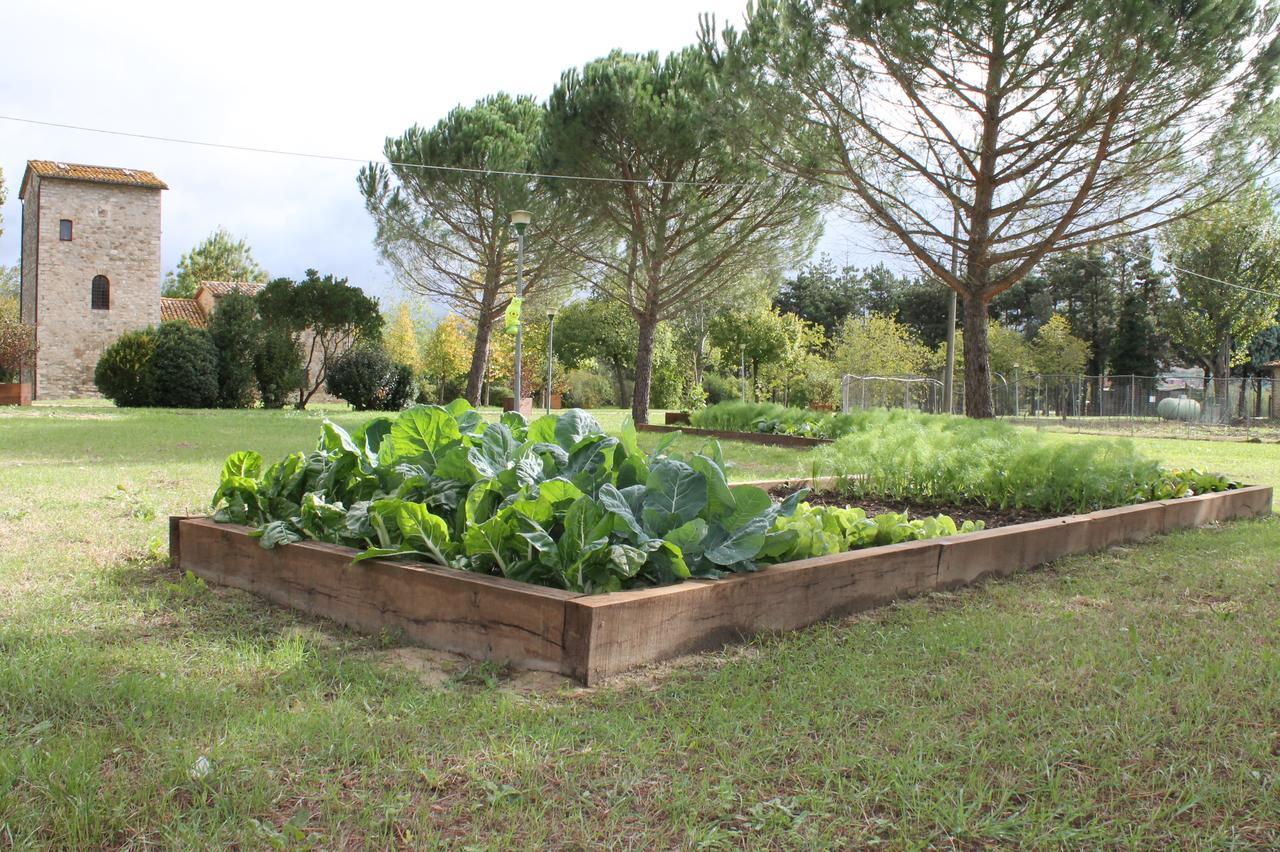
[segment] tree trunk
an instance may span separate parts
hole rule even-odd
[[[1229,342],[1224,342],[1220,347],[1214,358],[1213,369],[1213,391],[1215,406],[1221,413],[1221,417],[1223,421],[1229,420],[1231,414],[1229,392],[1230,385],[1229,381],[1230,371],[1231,347]]]
[[[475,343],[471,363],[468,374],[466,390],[466,399],[473,406],[479,406],[481,402],[481,396],[487,364],[489,344],[493,323],[491,312],[486,308],[482,308],[477,321]]]
[[[993,418],[994,413],[988,352],[988,316],[986,302],[979,296],[967,293],[963,298],[963,332],[965,399],[965,415],[974,418]]]
[[[629,407],[624,365],[620,359],[613,359],[613,370],[618,394],[617,399],[618,407],[625,408]]]
[[[639,320],[639,331],[634,384],[631,407],[633,420],[636,424],[648,424],[648,411],[649,407],[653,359],[657,322],[656,317],[642,316]]]

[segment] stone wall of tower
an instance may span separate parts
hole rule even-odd
[[[28,324],[35,324],[36,268],[38,256],[37,242],[38,238],[37,220],[38,216],[38,206],[29,199],[24,201],[22,213],[21,254],[21,292],[20,309],[21,321]]]
[[[38,238],[27,228],[27,236],[36,241],[32,292],[39,350],[36,359],[35,393],[38,400],[99,396],[93,382],[94,369],[102,351],[125,331],[158,324],[161,275],[161,191],[154,189],[53,179],[38,180],[24,199],[24,221],[33,207]],[[111,291],[108,309],[91,308],[91,283],[96,275],[106,275]],[[72,240],[60,240],[60,221],[64,218],[72,221]],[[28,295],[24,269],[24,301]],[[28,253],[24,244],[24,266]]]

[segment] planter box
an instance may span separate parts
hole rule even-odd
[[[808,448],[833,443],[828,439],[789,435],[753,432],[743,432],[650,424],[638,424],[636,428],[640,431],[657,432],[673,432],[678,431],[691,436],[701,436],[723,440],[728,440],[765,445]]]
[[[675,425],[688,424],[691,422],[689,412],[677,411],[669,411],[665,413],[664,421],[666,425]]]
[[[1059,558],[1209,523],[1270,514],[1272,488],[1252,487],[1212,495],[1143,504],[926,541],[879,547],[787,563],[715,581],[689,581],[678,585],[598,595],[581,595],[450,569],[397,561],[370,561],[352,566],[353,549],[309,541],[264,551],[246,527],[216,524],[205,518],[170,518],[170,555],[174,565],[210,580],[254,592],[264,598],[368,632],[401,631],[412,642],[474,658],[505,661],[517,667],[562,673],[590,686],[630,668],[697,651],[717,648],[760,632],[791,630],[932,591],[949,589],[1045,564]],[[766,488],[782,481],[753,482]]]
[[[533,397],[524,397],[520,403],[520,412],[527,418],[531,418],[533,411]],[[512,411],[516,410],[513,397],[505,397],[502,401],[502,411]]]
[[[30,383],[0,383],[0,405],[30,406],[32,402],[32,387]]]

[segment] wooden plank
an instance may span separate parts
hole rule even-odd
[[[1224,506],[1221,516],[1222,520],[1266,517],[1272,513],[1273,497],[1273,489],[1269,486],[1250,486],[1225,492],[1215,496],[1222,498]]]
[[[1272,489],[1267,486],[1252,486],[1229,491],[1161,501],[1165,508],[1164,532],[1193,528],[1236,519],[1260,517],[1270,515],[1272,508]]]
[[[185,516],[169,516],[169,565],[173,568],[179,568],[181,564],[181,523],[189,518]]]
[[[322,616],[363,631],[401,630],[410,641],[477,659],[506,661],[521,668],[560,672],[564,667],[564,603],[576,597],[572,593],[444,568],[378,560],[351,565],[354,549],[306,541],[269,550],[262,549],[245,527],[217,524],[204,518],[178,521],[179,567],[213,581],[250,591],[271,601]]]
[[[1102,551],[1117,545],[1141,541],[1164,532],[1165,504],[1158,502],[1150,502],[1136,505],[1098,511],[1082,516],[1089,520],[1089,542],[1088,551]]]
[[[637,424],[637,430],[660,433],[680,432],[687,435],[775,446],[806,448],[820,446],[833,443],[828,439],[791,435],[766,433],[703,429],[686,426],[669,426],[654,424]]]
[[[772,566],[759,572],[710,581],[691,581],[667,587],[582,597],[566,602],[567,620],[576,648],[571,658],[570,673],[589,685],[635,666],[692,652],[720,647],[760,632],[791,630],[868,609],[931,589],[935,583],[941,546],[936,540],[888,546]]]
[[[1068,555],[1084,552],[1090,547],[1089,520],[1079,517],[1067,517],[1013,525],[940,539],[942,550],[936,587],[940,590],[957,588],[993,576],[1006,576],[1018,571],[1049,563]]]

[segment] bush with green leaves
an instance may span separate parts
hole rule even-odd
[[[823,553],[830,543],[779,524],[796,510],[802,491],[779,503],[759,486],[729,485],[718,443],[683,460],[668,453],[673,434],[648,455],[639,449],[635,428],[628,423],[618,437],[608,436],[591,416],[577,409],[528,422],[517,413],[507,413],[496,423],[487,422],[462,399],[447,406],[415,406],[394,417],[376,417],[352,435],[326,420],[316,451],[295,453],[265,469],[258,453],[240,452],[227,459],[214,501],[215,521],[252,525],[265,548],[308,538],[362,549],[356,559],[402,557],[574,591],[597,592],[754,570],[765,563]],[[913,528],[910,535],[940,534],[955,527],[951,522]],[[879,540],[859,533],[841,541],[859,547]]]
[[[152,363],[156,347],[157,334],[155,328],[148,328],[125,332],[104,350],[95,367],[94,382],[99,392],[118,406],[125,407],[141,407],[153,405]]]
[[[405,407],[413,397],[415,392],[411,369],[405,365],[394,362],[380,346],[365,345],[352,348],[338,358],[330,368],[326,382],[327,392],[348,402],[357,410],[397,411]]]
[[[910,501],[925,504],[967,504],[1057,512],[1084,512],[1153,500],[1168,499],[1230,489],[1239,485],[1223,476],[1191,470],[1167,469],[1142,454],[1127,440],[1074,440],[1000,422],[942,415],[926,415],[900,410],[880,410],[861,413],[857,430],[848,432],[822,453],[817,470],[842,477],[841,492],[851,496]]]
[[[278,409],[283,407],[291,396],[297,396],[305,371],[301,349],[293,332],[285,326],[268,323],[263,326],[258,348],[254,360],[254,376],[263,408]]]
[[[702,379],[702,385],[709,407],[720,403],[740,400],[741,384],[739,379],[712,372],[705,372]]]
[[[254,371],[255,360],[261,343],[261,323],[254,298],[242,292],[232,291],[219,299],[209,321],[208,332],[215,346],[217,357],[218,408],[243,408],[253,405],[255,388]]]
[[[208,332],[180,321],[162,322],[155,334],[155,347],[151,360],[150,378],[152,386],[150,404],[161,407],[184,408],[212,408],[218,403],[218,352]]]
[[[605,376],[594,370],[582,369],[574,369],[567,372],[566,387],[563,400],[566,406],[587,409],[599,408],[615,404],[615,390],[611,381]]]

